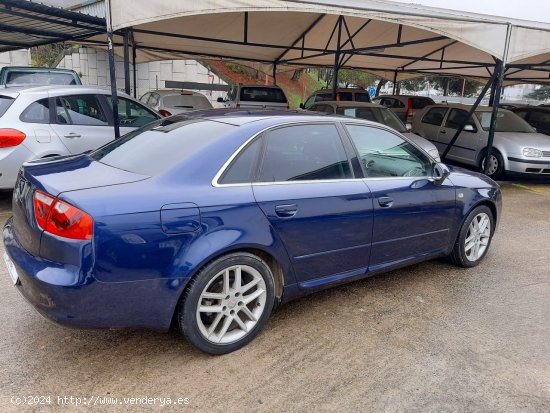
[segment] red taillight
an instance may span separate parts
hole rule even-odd
[[[50,195],[40,191],[35,191],[34,196],[34,209],[37,222],[40,228],[47,232],[63,237],[67,238],[83,240],[88,240],[92,239],[93,229],[93,220],[90,215],[73,206]]]
[[[406,122],[410,123],[412,122],[413,110],[413,104],[412,99],[409,98],[408,101],[406,115]]]
[[[24,133],[18,130],[12,129],[0,129],[0,148],[11,147],[21,144],[26,137]]]
[[[160,109],[159,112],[163,117],[167,117],[173,115],[170,112],[164,109]]]

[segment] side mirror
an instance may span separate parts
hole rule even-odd
[[[450,171],[448,167],[443,163],[440,162],[433,165],[433,171],[432,175],[434,180],[437,185],[441,185],[450,174]]]
[[[463,131],[470,132],[474,132],[475,130],[473,126],[474,125],[468,124],[464,126]]]
[[[300,103],[299,108],[301,109],[305,109],[304,103]]]
[[[406,126],[406,130],[410,132],[412,129],[412,124],[410,123],[406,123],[405,128]]]
[[[222,97],[218,97],[217,100],[218,103],[224,103],[224,98]]]

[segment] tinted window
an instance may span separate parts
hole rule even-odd
[[[18,72],[10,71],[7,76],[6,85],[23,85],[27,84],[42,85],[76,85],[77,83],[73,74],[67,73],[43,72],[30,73],[28,72]]]
[[[383,124],[388,126],[401,133],[407,133],[406,127],[403,124],[391,110],[385,108],[369,107],[346,108],[340,107],[337,110],[337,114],[351,117],[364,119]]]
[[[316,100],[317,102],[322,101],[329,101],[333,100],[332,95],[332,93],[320,93],[316,95]]]
[[[14,99],[9,97],[4,96],[0,96],[0,117],[4,114],[11,105],[13,103]]]
[[[108,122],[107,118],[100,103],[97,95],[76,95],[72,96],[64,96],[56,98],[56,122],[60,124],[88,125],[89,126],[107,126]]]
[[[169,168],[207,146],[224,134],[234,129],[236,126],[205,120],[192,120],[176,123],[171,119],[163,119],[129,133],[97,150],[90,155],[96,160],[113,167],[140,174],[153,176]]]
[[[337,100],[342,101],[353,101],[353,96],[351,92],[339,92],[337,95]]]
[[[272,182],[306,180],[318,180],[352,178],[352,176],[346,155],[335,125],[329,124],[322,125],[299,125],[280,128],[269,132],[259,180],[261,182]]]
[[[430,98],[410,98],[412,101],[412,105],[413,109],[422,109],[427,106],[429,105],[433,105],[435,102]]]
[[[356,92],[355,95],[355,99],[356,101],[365,102],[370,102],[370,97],[368,93],[358,92]]]
[[[392,98],[382,98],[381,101],[381,105],[382,105],[388,108],[404,108],[405,106],[402,102],[396,99]]]
[[[282,90],[277,88],[261,87],[242,87],[240,94],[240,100],[243,101],[261,102],[280,103],[287,103],[286,98]]]
[[[20,116],[20,120],[24,122],[35,123],[39,123],[46,124],[50,123],[49,103],[49,99],[45,98],[33,103],[26,108]]]
[[[258,152],[261,147],[261,139],[256,139],[242,151],[233,161],[225,172],[219,182],[225,184],[244,183],[249,183],[253,181],[254,175],[254,167]]]
[[[458,109],[451,109],[449,114],[445,123],[445,127],[454,129],[458,129],[466,119],[468,116],[468,112],[464,110]],[[477,128],[471,119],[466,125],[470,125],[474,128],[474,132]]]
[[[530,118],[530,122],[535,128],[539,128],[543,130],[549,130],[550,128],[550,112],[534,111],[531,114]]]
[[[412,176],[428,176],[431,167],[431,163],[427,157],[419,150],[414,146],[402,138],[390,132],[380,129],[366,126],[356,125],[345,125],[356,147],[362,162],[366,170],[367,177],[389,177]]]
[[[334,114],[334,109],[332,106],[325,104],[317,104],[313,106],[312,106],[311,110],[317,112],[325,113],[330,114]]]
[[[525,110],[517,111],[518,110],[514,111],[514,113],[524,119],[528,119],[527,118],[528,111]]]
[[[144,106],[138,103],[123,97],[118,97],[118,102],[119,124],[122,127],[141,127],[159,118],[158,116]],[[107,96],[107,101],[112,109],[112,100],[111,96]]]
[[[422,119],[422,123],[425,123],[434,125],[439,126],[442,124],[444,117],[448,109],[449,108],[443,107],[436,107],[429,109]]]

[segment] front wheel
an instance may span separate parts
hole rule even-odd
[[[494,230],[494,218],[491,210],[486,206],[479,206],[470,212],[464,221],[452,251],[449,257],[454,264],[463,267],[473,267],[479,264],[486,254],[489,248]]]
[[[224,354],[237,350],[252,341],[266,323],[274,305],[274,287],[273,274],[266,263],[254,255],[247,253],[233,253],[220,258],[208,264],[190,283],[180,302],[179,321],[180,329],[188,341],[204,352],[212,354]]]
[[[485,172],[485,163],[487,160],[487,154],[484,155],[481,162],[481,169],[482,173],[487,173],[485,174],[493,179],[497,179],[504,174],[504,162],[502,157],[500,153],[495,150],[494,149],[489,157],[489,164],[487,172]]]

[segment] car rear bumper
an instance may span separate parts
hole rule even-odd
[[[550,175],[550,160],[527,159],[523,159],[518,157],[509,156],[507,157],[508,163],[507,171],[521,173]]]
[[[13,263],[18,276],[15,286],[24,297],[43,315],[53,321],[66,326],[84,328],[146,328],[164,331],[170,327],[172,316],[183,286],[183,279],[159,279],[138,281],[106,283],[97,281],[92,274],[82,273],[79,267],[54,262],[32,255],[21,246],[15,236],[12,219],[4,225],[3,236],[6,253]]]
[[[0,189],[13,189],[16,181],[19,170],[23,163],[34,158],[34,154],[25,146],[21,144],[15,147],[1,148],[0,151]]]

